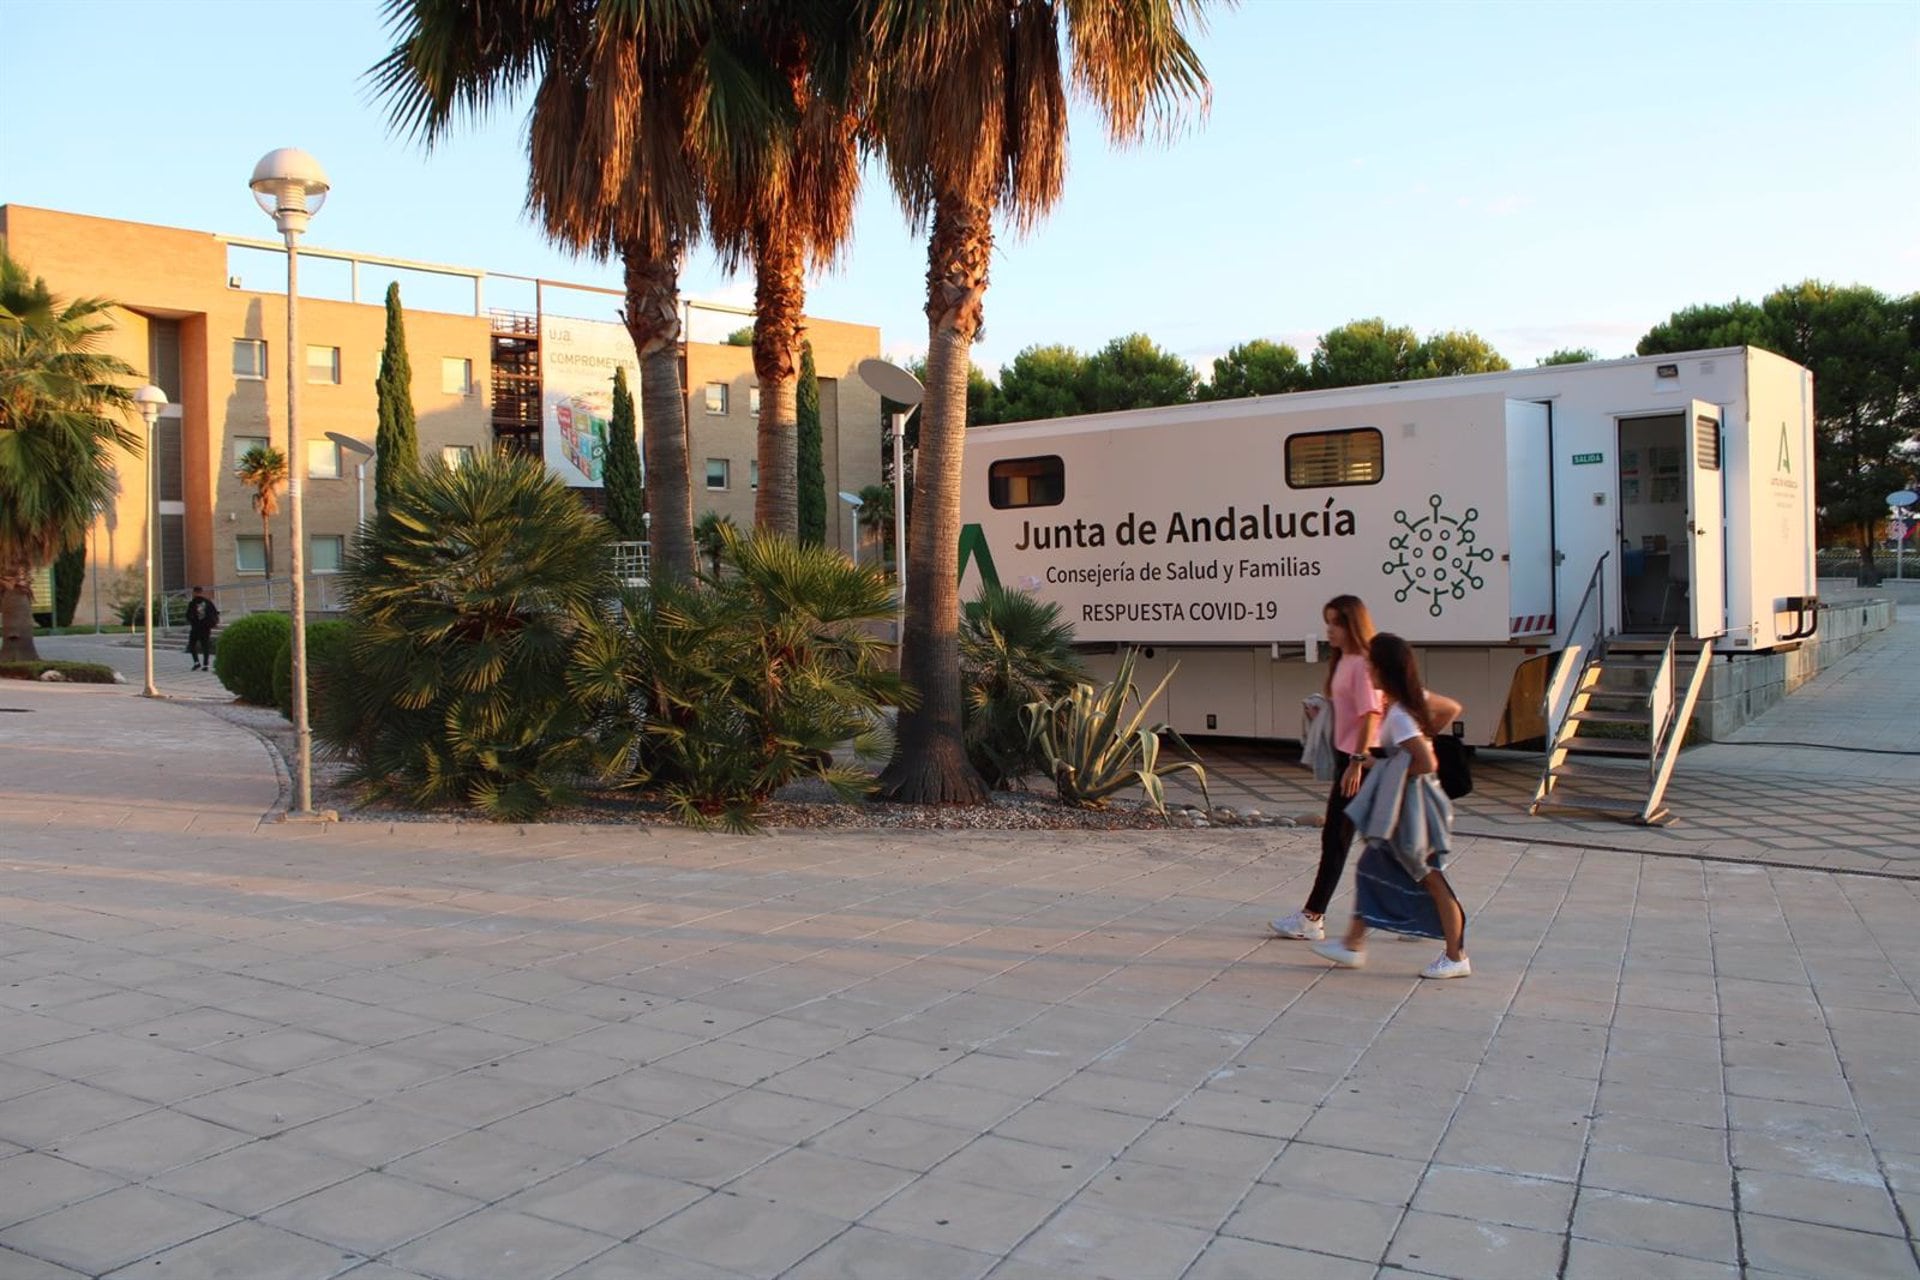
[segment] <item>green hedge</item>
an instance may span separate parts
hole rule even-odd
[[[274,706],[274,671],[279,650],[288,642],[291,632],[291,619],[283,613],[254,613],[224,626],[220,634],[214,661],[215,673],[221,684],[242,701],[264,706]]]
[[[115,670],[103,664],[56,660],[31,660],[0,663],[0,678],[38,680],[44,672],[51,670],[59,672],[67,681],[81,683],[115,683]]]
[[[327,682],[350,661],[350,647],[354,626],[346,620],[326,620],[308,624],[306,631],[310,723],[314,706],[325,696]],[[273,675],[274,704],[287,719],[292,719],[292,655],[291,628],[276,657]]]

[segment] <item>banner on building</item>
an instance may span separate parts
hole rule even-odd
[[[615,368],[626,367],[630,392],[638,397],[639,375],[636,353],[629,332],[620,324],[548,315],[542,318],[541,340],[544,459],[549,470],[572,486],[598,487],[604,484],[605,441],[611,424]]]

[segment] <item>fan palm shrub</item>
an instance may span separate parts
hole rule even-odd
[[[496,820],[521,820],[567,800],[596,763],[589,713],[570,692],[565,675],[576,648],[615,587],[607,547],[611,530],[535,459],[492,454],[455,469],[436,464],[404,477],[392,491],[385,520],[368,525],[348,556],[343,575],[347,608],[356,630],[349,646],[354,679],[328,682],[328,696],[318,703],[315,730],[324,745],[350,762],[349,780],[367,786],[370,795],[430,806],[465,804]]]
[[[1183,740],[1167,724],[1143,725],[1147,707],[1162,694],[1178,663],[1143,700],[1132,680],[1138,650],[1124,649],[1114,680],[1101,688],[1082,682],[1061,698],[1033,703],[1027,710],[1031,734],[1048,764],[1062,802],[1081,808],[1105,808],[1112,796],[1125,787],[1139,784],[1155,811],[1165,813],[1164,775],[1179,770],[1193,771],[1210,808],[1204,767],[1196,760],[1160,762],[1163,735],[1192,755]],[[1130,718],[1127,709],[1129,701],[1135,705]]]
[[[1031,703],[1055,701],[1087,678],[1087,671],[1072,648],[1073,628],[1061,619],[1059,604],[1042,602],[1030,593],[989,585],[963,611],[960,636],[961,675],[966,701],[964,732],[970,762],[993,787],[1005,789],[1034,772],[1046,772],[1049,765],[1029,731],[1024,709]]]
[[[865,793],[873,781],[867,771],[833,762],[831,751],[849,740],[860,758],[889,748],[882,708],[905,704],[909,694],[887,665],[888,647],[874,633],[894,609],[892,584],[878,567],[855,568],[839,552],[761,530],[745,536],[728,527],[723,530],[722,572],[690,582],[663,582],[623,595],[615,617],[597,626],[578,652],[571,679],[580,705],[598,709],[602,773],[611,778],[630,771],[634,784],[656,786],[687,824],[752,832],[762,804],[780,787],[802,777],[818,778],[845,798]]]

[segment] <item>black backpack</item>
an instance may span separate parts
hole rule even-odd
[[[1432,740],[1436,763],[1436,774],[1442,790],[1449,798],[1459,799],[1471,793],[1473,789],[1469,750],[1460,739],[1451,735],[1436,735]]]

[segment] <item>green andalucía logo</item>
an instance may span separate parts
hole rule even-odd
[[[959,554],[958,577],[963,581],[970,561],[977,561],[983,585],[998,589],[1001,585],[982,526],[976,523],[964,525],[961,531],[958,550]]]
[[[1430,511],[1416,520],[1403,510],[1395,512],[1395,522],[1404,530],[1389,539],[1389,547],[1398,557],[1383,563],[1383,573],[1402,579],[1393,596],[1401,604],[1416,595],[1426,597],[1432,617],[1442,616],[1445,599],[1462,600],[1485,585],[1476,562],[1492,562],[1495,553],[1489,548],[1476,548],[1477,533],[1473,526],[1479,515],[1477,508],[1468,507],[1458,519],[1442,512],[1443,499],[1437,494],[1429,496]]]

